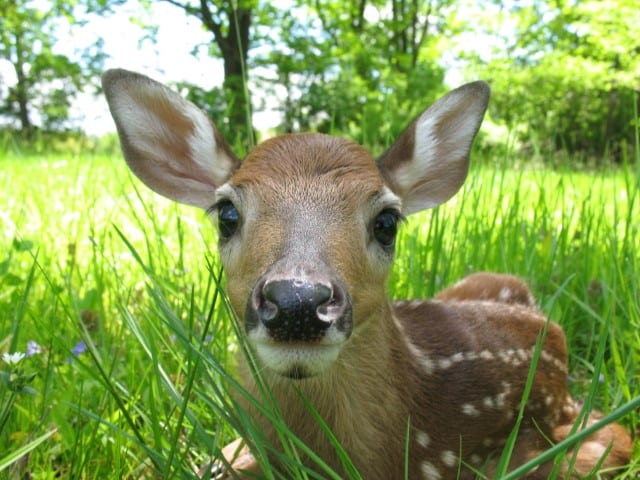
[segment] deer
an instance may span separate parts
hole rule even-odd
[[[347,453],[362,479],[401,479],[408,470],[408,478],[430,480],[474,478],[479,471],[490,478],[496,471],[499,453],[514,426],[534,352],[539,354],[535,375],[508,469],[516,468],[568,436],[581,408],[567,391],[568,361],[563,329],[542,314],[526,282],[512,275],[481,272],[469,275],[431,299],[390,301],[387,296],[387,277],[394,258],[397,233],[406,216],[443,204],[461,188],[468,174],[471,148],[489,103],[490,87],[480,80],[452,90],[420,114],[385,152],[376,158],[357,142],[319,133],[284,134],[261,142],[240,161],[206,113],[171,89],[143,75],[118,69],[103,74],[103,87],[128,166],[143,183],[164,197],[203,209],[217,224],[219,257],[225,273],[227,296],[245,338],[289,428],[335,471],[347,478],[335,447],[301,398],[307,399]],[[599,468],[613,470],[629,462],[632,445],[630,433],[615,422],[603,427],[558,462],[539,465],[528,478],[546,478],[556,468],[564,478],[588,474]],[[249,449],[239,440],[225,448],[228,476],[252,479],[261,472]],[[258,396],[254,380],[242,355],[238,372],[248,390]],[[275,445],[278,440],[273,426],[256,411],[255,421]],[[593,411],[586,423],[593,423],[601,414]],[[314,462],[302,457],[311,470]]]

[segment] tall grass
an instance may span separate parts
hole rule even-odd
[[[244,346],[238,341],[225,300],[213,229],[202,212],[170,203],[152,194],[131,177],[119,155],[80,154],[39,156],[14,154],[0,160],[0,352],[27,352],[31,355],[14,363],[0,361],[0,476],[43,478],[156,478],[189,478],[238,433],[247,438],[265,466],[267,478],[319,478],[296,464],[297,454],[306,450],[281,424],[276,407],[267,410],[282,433],[289,471],[283,476],[268,468],[269,447],[229,391],[243,391],[234,381],[235,354]],[[580,172],[556,170],[506,161],[477,163],[462,191],[441,209],[412,216],[399,237],[397,260],[388,284],[392,298],[427,297],[471,271],[490,270],[519,274],[531,282],[544,311],[565,328],[569,343],[572,394],[606,412],[634,404],[640,394],[640,233],[639,164],[606,171]],[[640,421],[637,407],[620,420],[635,431]],[[624,475],[639,475],[640,465],[637,459]],[[270,405],[266,386],[261,401]]]

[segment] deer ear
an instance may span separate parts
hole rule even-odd
[[[393,191],[402,198],[404,213],[408,214],[439,205],[454,195],[462,185],[467,175],[471,145],[477,133],[488,104],[490,90],[486,82],[473,82],[453,90],[434,104],[419,116],[401,135],[397,140],[378,160],[378,165],[382,174]]]
[[[227,181],[240,163],[206,114],[175,92],[145,76],[123,70],[109,70],[101,78],[111,113],[115,121],[123,153],[130,168],[145,184],[158,193],[176,201],[206,208],[212,205],[216,188]]]

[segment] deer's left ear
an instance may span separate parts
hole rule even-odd
[[[417,118],[401,135],[397,140],[377,161],[381,172],[391,188],[403,200],[403,213],[408,214],[439,205],[455,194],[463,184],[468,171],[470,149],[481,123],[488,104],[490,89],[485,82],[478,81],[464,85],[452,91],[439,100]]]
[[[123,70],[109,70],[103,76],[103,86],[108,103],[117,128],[124,156],[130,168],[145,184],[158,193],[176,201],[206,208],[210,207],[215,199],[215,189],[226,182],[239,165],[239,161],[206,114],[175,92],[143,75]]]

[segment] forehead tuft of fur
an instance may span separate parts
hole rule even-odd
[[[383,188],[383,180],[374,160],[366,149],[354,142],[344,139],[321,134],[289,134],[270,139],[262,143],[250,152],[231,179],[231,183],[237,187],[250,186],[257,186],[275,190],[290,189],[296,186],[312,187],[327,186],[357,195],[374,194]]]

